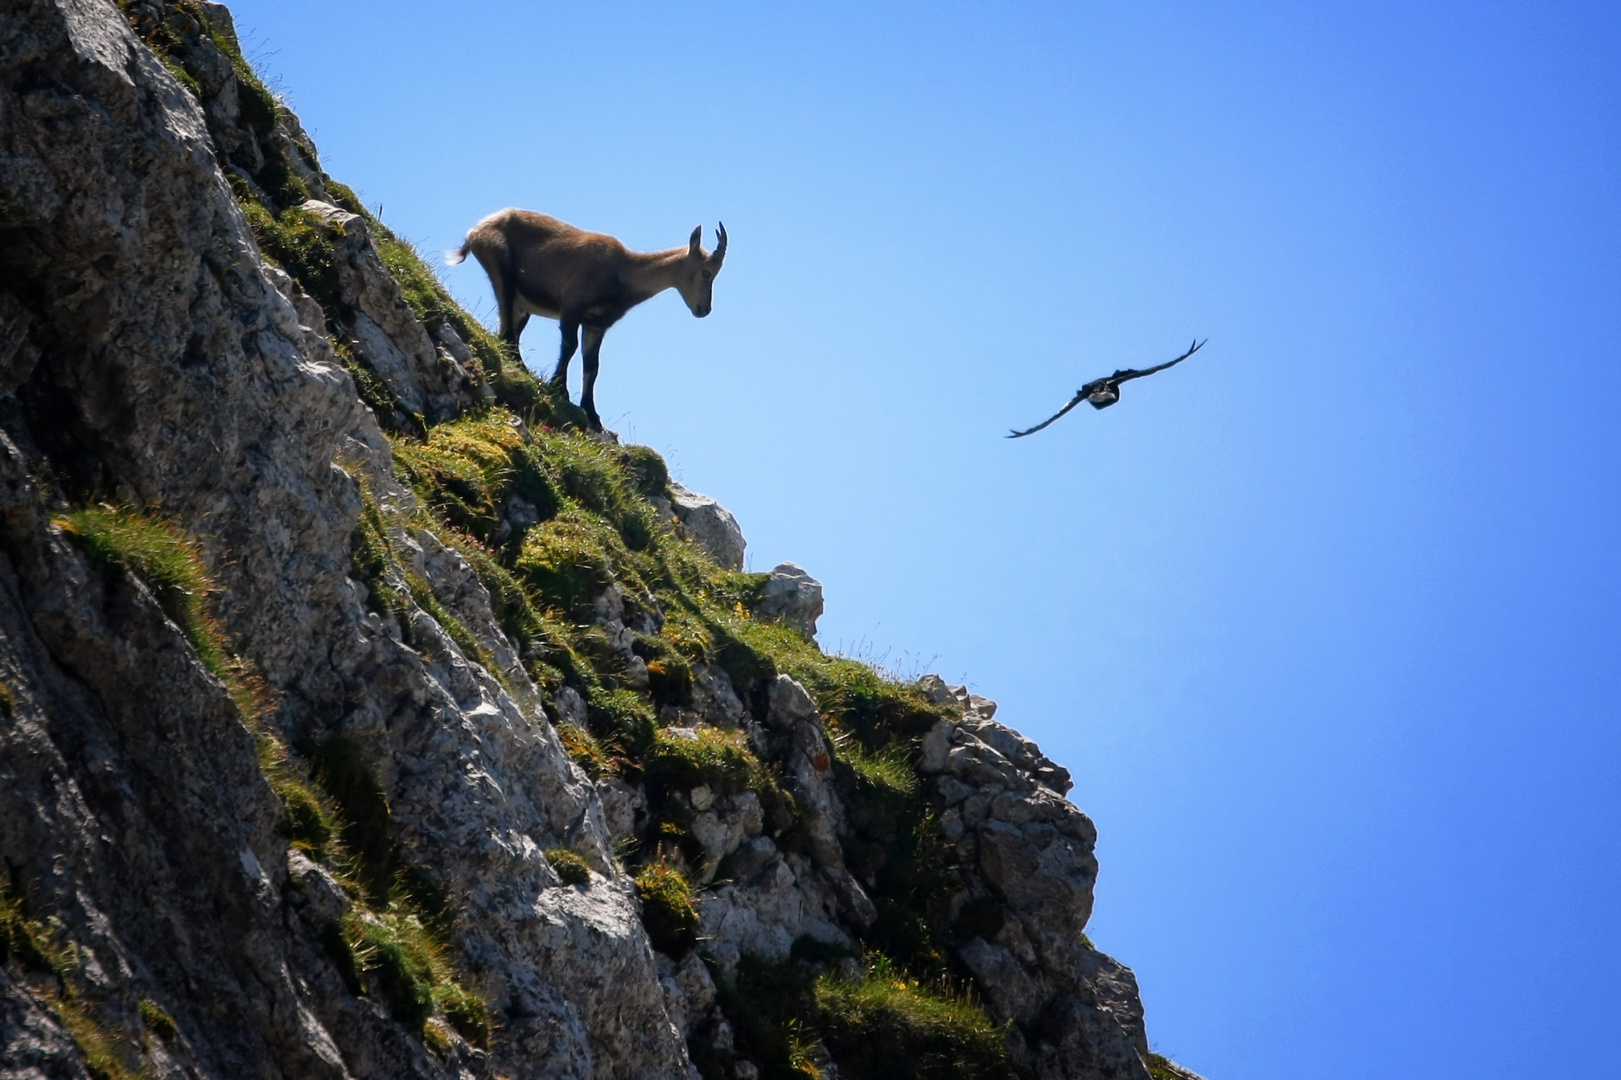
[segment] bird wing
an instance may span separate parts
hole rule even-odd
[[[1083,401],[1084,401],[1096,384],[1089,384],[1079,391],[1064,407],[1051,417],[1037,425],[1022,431],[1011,431],[1005,438],[1016,438],[1023,437],[1041,430],[1048,426],[1070,411]]]
[[[1176,365],[1189,357],[1199,350],[1205,342],[1195,340],[1188,351],[1175,359],[1147,369],[1129,369],[1117,371],[1108,379],[1112,383],[1118,384],[1134,379],[1154,374]]]

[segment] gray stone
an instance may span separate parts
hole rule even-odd
[[[717,665],[694,664],[693,706],[705,721],[718,727],[736,728],[748,713],[735,692],[727,672]]]
[[[696,544],[718,564],[728,569],[737,570],[742,568],[746,543],[738,523],[731,513],[712,498],[692,492],[672,481],[669,490],[672,509],[679,523],[678,528],[680,535]]]
[[[784,561],[769,572],[762,598],[754,612],[760,617],[780,621],[793,628],[807,641],[814,641],[816,634],[816,623],[824,610],[822,585],[794,563]]]

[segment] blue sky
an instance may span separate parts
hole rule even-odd
[[[791,558],[825,583],[824,645],[968,682],[1077,775],[1072,798],[1098,822],[1102,871],[1090,937],[1137,970],[1156,1047],[1215,1079],[1621,1076],[1621,491],[1621,8],[1595,4],[663,5],[434,4],[244,0],[233,5],[248,51],[300,113],[326,164],[426,253],[451,249],[484,213],[517,204],[657,249],[724,219],[733,239],[710,318],[694,321],[672,293],[640,307],[606,337],[597,400],[608,426],[666,453],[680,479],[728,504],[746,528],[754,570]],[[1078,410],[1038,436],[1007,442],[1098,374],[1172,358],[1197,335],[1211,344],[1178,369],[1129,386],[1116,409]],[[470,307],[493,320],[487,283],[472,263],[443,275]],[[523,341],[531,365],[550,371],[556,330],[537,319]]]

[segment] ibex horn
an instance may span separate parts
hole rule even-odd
[[[723,223],[718,223],[717,228],[718,241],[712,257],[717,264],[723,260],[727,249],[727,234]]]

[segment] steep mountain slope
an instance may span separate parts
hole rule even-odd
[[[671,483],[657,454],[581,432],[579,411],[553,396],[452,302],[413,253],[320,168],[314,146],[244,63],[225,7],[193,0],[19,0],[0,12],[0,878],[0,1076],[935,1076],[1143,1077],[1187,1074],[1149,1053],[1134,978],[1084,938],[1096,871],[1091,822],[1065,798],[1069,776],[967,693],[931,678],[909,686],[815,646],[821,587],[796,567],[741,573],[742,535],[724,509]]]

